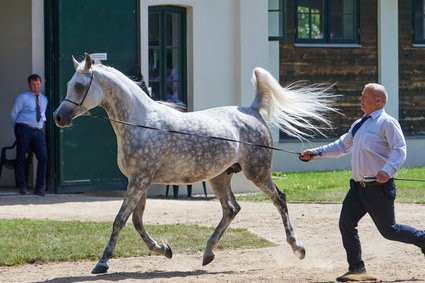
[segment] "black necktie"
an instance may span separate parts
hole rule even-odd
[[[41,119],[41,111],[39,99],[39,95],[36,95],[36,120],[38,123]]]
[[[352,136],[354,137],[355,134],[358,130],[368,118],[372,117],[370,116],[365,116],[356,124],[355,124],[352,130]]]

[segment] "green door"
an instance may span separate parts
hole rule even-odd
[[[139,40],[139,26],[138,19],[139,11],[138,0],[124,0],[120,1],[108,0],[61,0],[57,1],[51,0],[47,7],[52,10],[54,17],[47,21],[53,35],[53,47],[46,51],[55,54],[50,56],[47,69],[51,89],[50,94],[54,110],[66,95],[66,87],[67,83],[75,72],[72,61],[72,54],[80,62],[84,57],[84,53],[107,53],[107,60],[102,63],[111,66],[130,76],[137,76],[140,69]],[[126,188],[127,181],[124,175],[119,171],[116,160],[117,150],[115,135],[109,122],[97,120],[91,117],[79,117],[73,121],[73,126],[62,129],[52,126],[50,128],[52,132],[50,140],[54,146],[51,152],[51,183],[59,193],[92,191],[99,190],[121,190]],[[103,109],[97,107],[91,111],[96,114],[106,115]]]

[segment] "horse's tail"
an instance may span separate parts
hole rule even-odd
[[[331,106],[336,96],[327,92],[332,86],[315,85],[305,86],[294,84],[284,87],[279,84],[269,72],[261,68],[255,68],[253,72],[252,82],[256,90],[256,96],[251,107],[258,111],[265,121],[276,126],[285,133],[296,138],[303,139],[310,137],[317,133],[325,136],[322,131],[325,128],[332,128],[331,122],[325,117],[325,113],[331,111],[336,112],[336,109]]]

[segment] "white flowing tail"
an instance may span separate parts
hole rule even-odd
[[[325,136],[322,131],[325,128],[332,128],[331,122],[325,117],[325,113],[330,112],[338,112],[331,105],[337,96],[328,92],[330,86],[324,87],[319,85],[307,86],[299,86],[292,84],[286,87],[282,87],[270,73],[264,69],[258,67],[253,70],[252,82],[256,90],[256,96],[251,107],[257,110],[266,122],[274,125],[280,129],[285,133],[299,139],[311,138],[314,134],[318,133]]]

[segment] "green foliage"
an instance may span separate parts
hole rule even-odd
[[[315,9],[311,9],[307,7],[298,6],[298,14],[297,12],[298,18],[297,28],[299,38],[308,39],[317,38],[321,38],[322,34],[321,29],[321,21],[320,10]]]
[[[0,266],[15,265],[25,263],[33,263],[63,261],[75,261],[83,259],[96,260],[100,257],[111,234],[111,223],[99,222],[54,221],[19,219],[0,220]],[[165,242],[169,244],[174,253],[189,253],[204,250],[206,241],[213,231],[213,228],[194,225],[145,225],[150,235],[160,243]],[[228,228],[223,236],[217,248],[222,250],[231,249],[242,249],[268,247],[274,244],[243,229],[236,229]],[[116,257],[127,257],[146,256],[152,254],[131,224],[122,229],[114,255]]]
[[[273,173],[273,179],[276,184],[287,196],[287,201],[314,202],[341,202],[345,196],[349,188],[349,181],[351,174],[351,170],[340,170],[338,171],[312,172],[294,173],[287,173],[277,172]],[[397,202],[408,203],[425,203],[425,182],[400,181],[396,181],[397,185]],[[425,167],[418,167],[416,168],[402,168],[397,177],[397,178],[414,179],[425,179]],[[237,195],[237,200],[258,201],[270,200],[264,193],[254,193],[254,194]]]

